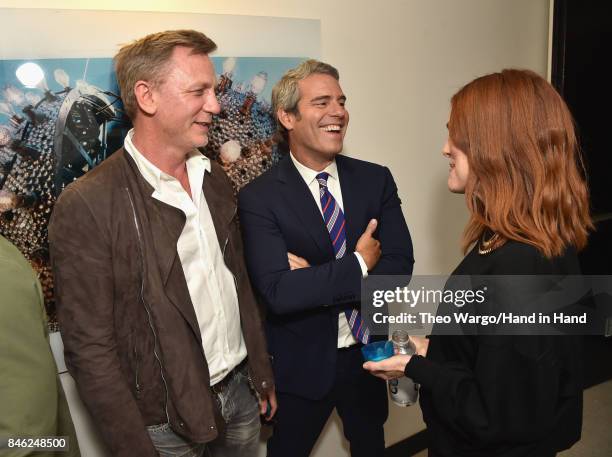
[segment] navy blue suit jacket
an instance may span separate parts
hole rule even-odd
[[[251,280],[267,309],[266,323],[269,350],[272,357],[277,390],[319,400],[331,389],[335,374],[338,332],[338,315],[341,310],[359,306],[362,272],[354,252],[357,241],[373,217],[379,222],[374,236],[381,242],[382,256],[370,275],[411,275],[414,262],[411,239],[401,208],[401,204],[392,175],[386,167],[342,156],[336,157],[346,221],[347,255],[336,261],[330,237],[319,209],[309,189],[290,158],[286,156],[278,164],[245,187],[239,194],[239,212],[244,239],[247,264]],[[288,251],[306,259],[312,267],[290,271],[287,255]]]

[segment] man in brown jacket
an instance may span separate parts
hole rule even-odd
[[[203,456],[251,456],[257,453],[260,412],[271,417],[277,408],[273,381],[261,321],[246,271],[231,184],[221,168],[195,149],[206,144],[213,115],[221,110],[214,94],[215,72],[208,54],[217,47],[208,37],[196,31],[181,30],[152,34],[122,48],[115,58],[116,71],[124,106],[134,125],[125,140],[124,147],[92,171],[65,189],[55,207],[49,232],[56,283],[59,322],[65,347],[66,363],[89,410],[113,456]]]

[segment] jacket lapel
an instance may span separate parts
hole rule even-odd
[[[170,274],[176,263],[180,264],[180,259],[178,255],[177,248],[178,240],[184,227],[186,219],[182,212],[150,196],[146,201],[147,210],[152,228],[152,235],[154,242],[155,251],[161,274],[164,286],[168,285]]]
[[[125,157],[130,165],[131,170],[136,179],[147,218],[149,222],[150,232],[153,239],[153,243],[155,254],[164,286],[166,285],[173,265],[178,260],[177,246],[178,240],[185,224],[185,216],[181,211],[166,204],[152,197],[154,189],[142,176],[130,155],[126,152]]]
[[[134,194],[135,202],[135,210],[143,230],[143,240],[145,264],[145,273],[147,282],[153,273],[149,270],[152,264],[145,259],[154,256],[163,285],[163,293],[185,318],[196,335],[200,339],[199,325],[189,293],[177,249],[177,244],[185,223],[185,216],[181,211],[166,204],[152,197],[154,190],[142,176],[128,153],[124,152],[125,157],[131,177],[128,181]],[[150,235],[151,241],[146,240]]]
[[[222,251],[223,252],[228,239],[230,225],[237,212],[237,208],[235,200],[231,190],[231,184],[229,184],[222,168],[212,163],[211,173],[206,173],[203,183],[204,196],[208,205],[219,244]]]
[[[291,158],[287,155],[278,165],[278,179],[285,184],[287,191],[282,193],[287,205],[296,216],[321,251],[326,257],[333,256],[333,247],[326,227],[319,209],[312,196],[310,190],[293,164]]]
[[[345,228],[347,240],[347,251],[353,251],[359,238],[364,230],[363,223],[366,216],[366,199],[361,197],[360,193],[362,189],[367,188],[367,183],[360,182],[355,175],[350,163],[343,156],[337,155],[336,160],[342,195],[345,219],[346,223]]]

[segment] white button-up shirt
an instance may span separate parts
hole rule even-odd
[[[246,357],[247,353],[241,329],[237,293],[233,275],[225,264],[208,205],[205,198],[202,187],[206,172],[211,173],[210,160],[195,149],[186,162],[188,178],[193,196],[189,196],[177,179],[161,171],[139,152],[132,142],[133,130],[130,130],[124,141],[125,150],[131,155],[143,177],[154,189],[152,197],[182,211],[186,217],[186,222],[177,243],[177,250],[199,326],[202,339],[202,344],[209,370],[211,386],[218,383],[236,366]]]
[[[298,171],[308,187],[323,217],[323,213],[320,198],[319,184],[316,177],[319,173],[325,172],[329,174],[327,185],[328,190],[334,198],[344,213],[343,202],[337,166],[335,160],[327,167],[321,171],[316,171],[309,168],[299,162],[290,151],[290,157]],[[358,343],[351,331],[345,312],[343,310],[339,315],[338,344],[338,348],[347,347]],[[367,266],[360,253],[354,252],[359,262],[363,278],[367,277]]]

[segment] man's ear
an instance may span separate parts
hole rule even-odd
[[[157,101],[154,93],[153,92],[153,87],[151,83],[147,81],[140,80],[135,83],[134,90],[135,97],[138,105],[141,110],[145,113],[149,115],[154,115],[157,110]]]
[[[277,111],[277,117],[280,123],[289,131],[293,130],[296,118],[295,114],[287,112],[281,108],[280,107]]]

